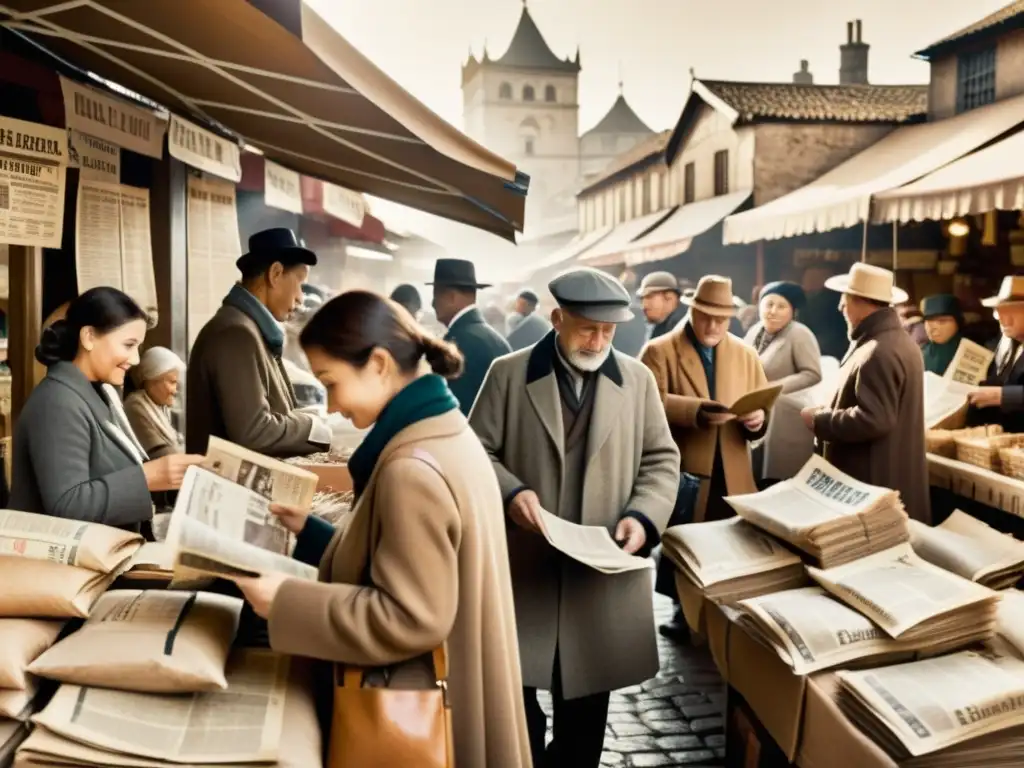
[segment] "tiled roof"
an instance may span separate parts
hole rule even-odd
[[[568,72],[580,72],[579,61],[574,62],[568,59],[562,60],[551,50],[525,5],[520,20],[507,51],[493,62],[498,65],[513,68]]]
[[[967,38],[979,36],[987,32],[996,32],[996,27],[1013,22],[1015,26],[1024,26],[1024,0],[1016,0],[1001,9],[937,42],[918,52],[915,56],[927,59],[936,53],[957,43],[965,42]]]
[[[585,135],[594,134],[647,134],[653,132],[634,111],[621,93],[609,111],[594,127],[587,131]]]
[[[766,119],[789,120],[821,120],[845,122],[904,122],[927,111],[928,85],[805,85],[790,83],[753,83],[709,80],[699,80],[700,84],[738,113],[740,123]]]
[[[662,155],[672,133],[670,129],[651,136],[615,158],[602,170],[600,174],[586,183],[580,194],[584,194],[604,184],[614,177],[646,160]]]

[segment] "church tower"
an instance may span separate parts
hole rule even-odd
[[[561,59],[551,50],[532,17],[524,0],[522,13],[508,49],[498,58],[492,59],[486,49],[479,60],[471,53],[462,70],[462,83],[465,132],[484,146],[515,163],[517,167],[531,177],[527,201],[526,233],[529,238],[576,226],[575,191],[581,177],[578,114],[578,80],[581,67],[578,48],[574,58]]]

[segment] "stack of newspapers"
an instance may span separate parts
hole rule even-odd
[[[911,542],[915,552],[925,560],[969,580],[999,590],[1014,586],[1024,575],[1024,543],[1007,534],[1001,533],[957,509],[943,524],[933,528],[916,521],[910,521]]]
[[[732,518],[727,520],[674,526],[666,531],[662,539],[663,555],[669,558],[679,571],[698,587],[707,598],[717,603],[731,603],[742,599],[803,585],[808,580],[800,557],[764,533],[740,518]]]
[[[759,493],[726,497],[727,501],[741,518],[796,547],[822,568],[831,568],[887,549],[909,540],[908,519],[898,492],[858,481],[838,470],[816,454],[804,466],[796,476]]]

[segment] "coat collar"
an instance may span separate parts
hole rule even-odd
[[[449,327],[447,335],[451,336],[456,330],[468,325],[484,324],[485,322],[482,314],[477,306],[473,305],[459,314]]]
[[[533,347],[529,357],[526,381],[527,385],[554,373],[554,364],[556,353],[556,342],[557,334],[553,329]],[[609,354],[603,365],[598,369],[598,373],[606,377],[620,388],[623,386],[624,380],[613,350]]]
[[[844,356],[841,364],[845,364],[850,358],[854,351],[885,333],[897,330],[902,330],[902,324],[895,310],[890,307],[877,310],[859,323],[850,335],[851,344]]]
[[[710,398],[709,383],[698,350],[690,338],[687,323],[670,332],[684,373],[699,398]],[[716,348],[716,360],[722,347],[731,341],[727,334]]]

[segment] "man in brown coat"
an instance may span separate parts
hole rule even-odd
[[[601,574],[552,548],[540,533],[538,522],[543,509],[571,523],[605,528],[627,552],[646,554],[656,544],[672,510],[678,483],[678,452],[672,440],[652,375],[639,362],[611,349],[616,325],[632,317],[629,294],[613,277],[585,267],[562,274],[548,285],[559,306],[551,315],[555,330],[534,346],[497,359],[491,366],[469,419],[492,460],[511,521],[508,540],[531,749],[536,766],[597,768],[602,754],[610,692],[651,678],[659,668],[654,622],[650,571],[645,569],[614,575]],[[546,717],[537,700],[537,689],[551,690],[554,706],[554,742],[545,747]]]
[[[229,293],[220,309],[198,334],[188,362],[186,396],[186,451],[204,455],[210,435],[215,435],[262,454],[285,458],[325,451],[330,447],[332,434],[326,422],[310,414],[295,411],[295,395],[282,363],[284,332],[280,324],[303,303],[302,286],[316,262],[315,254],[301,245],[291,230],[278,228],[254,234],[249,241],[249,252],[236,261],[242,277]]]
[[[904,328],[893,305],[907,301],[907,294],[895,286],[892,271],[862,263],[855,263],[848,274],[834,277],[825,282],[826,287],[842,294],[839,306],[847,322],[851,345],[842,362],[837,390],[829,407],[806,407],[801,414],[817,440],[819,453],[840,470],[861,481],[898,491],[909,516],[926,523],[930,522],[929,487],[925,446],[923,363],[920,349]]]

